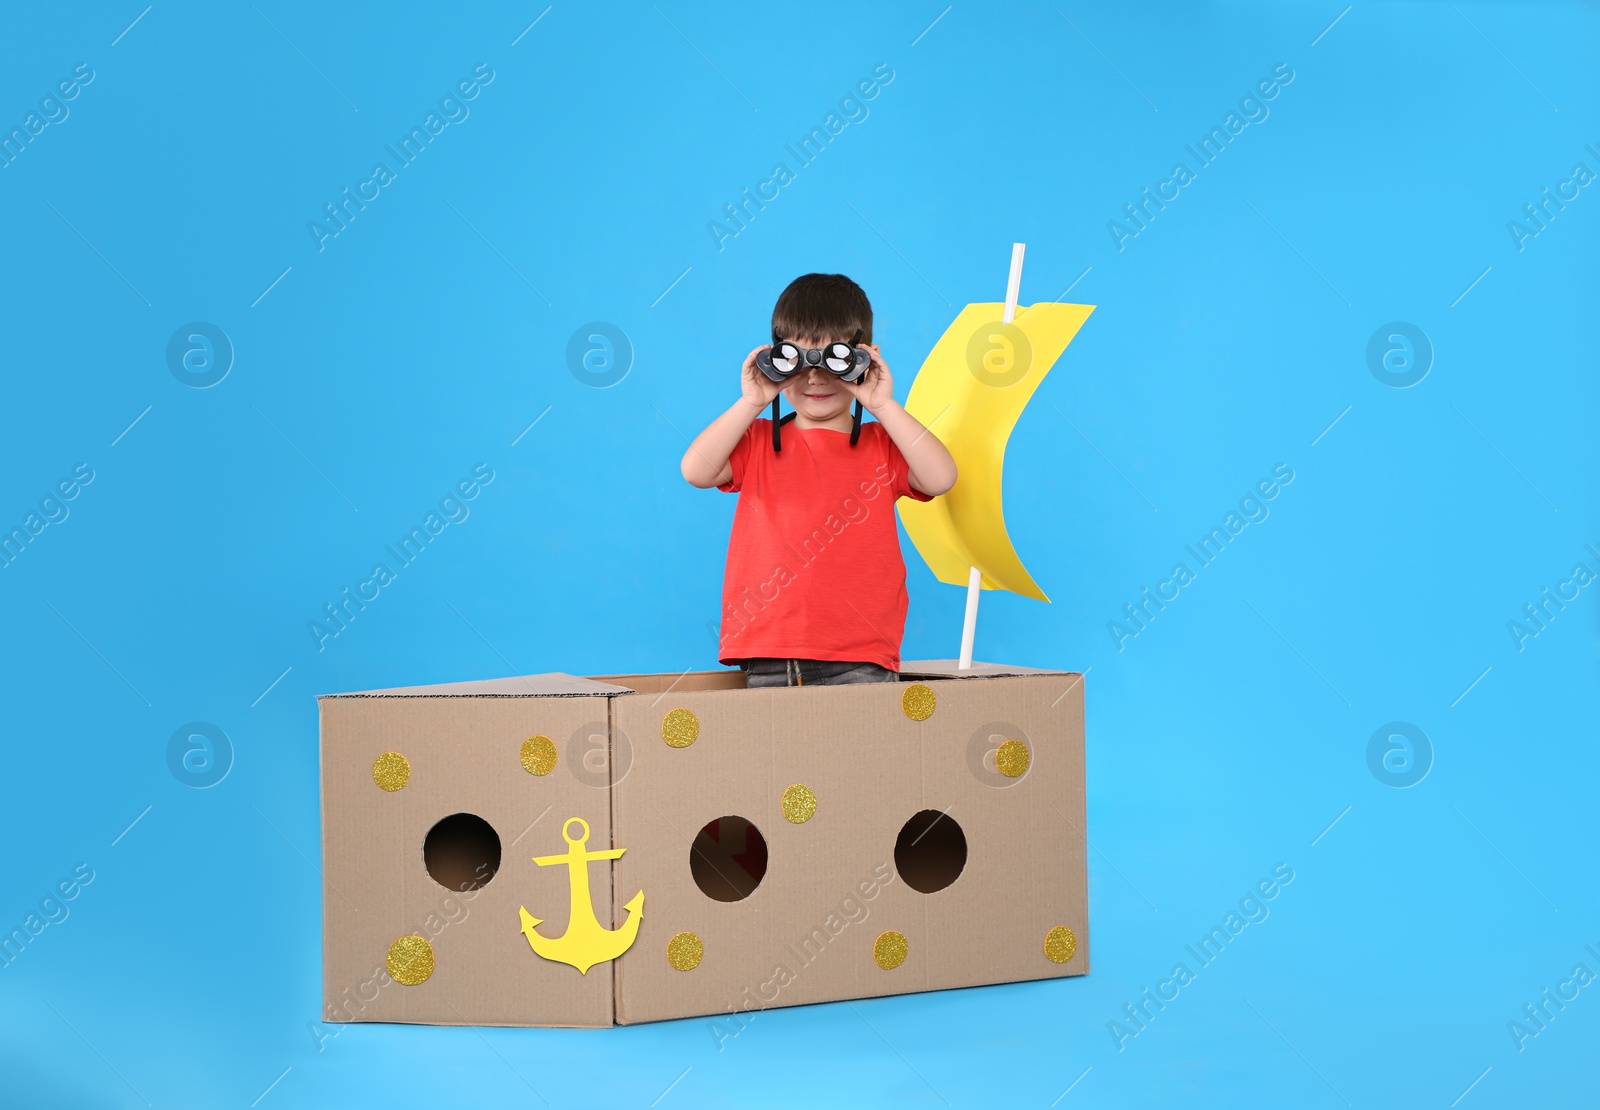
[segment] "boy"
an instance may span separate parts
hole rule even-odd
[[[682,474],[692,485],[740,494],[730,538],[724,585],[719,662],[740,665],[752,687],[896,681],[908,599],[893,502],[903,495],[925,501],[948,491],[956,483],[956,464],[942,443],[894,400],[892,375],[872,339],[872,310],[864,291],[844,274],[810,274],[797,278],[781,293],[772,315],[772,339],[817,349],[833,342],[854,343],[871,352],[871,364],[859,381],[849,383],[820,366],[799,369],[780,386],[758,370],[756,358],[767,346],[750,351],[742,367],[742,397],[699,435],[682,458]],[[794,412],[780,422],[781,450],[775,449],[772,421],[759,416],[781,392]],[[853,435],[852,402],[876,417]]]

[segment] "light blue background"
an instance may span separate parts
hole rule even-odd
[[[0,975],[0,1103],[35,1106],[544,1105],[591,1105],[1528,1106],[1593,1098],[1600,985],[1591,985],[1520,1051],[1506,1025],[1600,946],[1594,814],[1596,589],[1586,589],[1520,651],[1506,623],[1594,554],[1597,188],[1587,188],[1521,250],[1506,225],[1581,162],[1599,172],[1600,21],[1591,5],[1306,3],[809,6],[554,5],[506,3],[461,11],[271,2],[142,6],[135,0],[0,13],[0,125],[14,126],[81,61],[97,76],[0,176],[5,239],[2,524],[9,531],[80,462],[96,479],[0,576],[5,716],[3,929],[14,928],[81,862],[96,878]],[[1019,423],[1008,452],[1007,518],[1018,552],[1055,601],[984,597],[979,658],[1087,670],[1092,974],[1084,978],[769,1012],[721,1047],[704,1019],[598,1032],[321,1026],[317,693],[542,671],[673,671],[710,665],[731,499],[681,482],[683,441],[726,405],[781,287],[799,272],[840,269],[864,284],[902,398],[924,354],[965,302],[1001,299],[1011,241],[1028,243],[1023,302],[1062,297],[1099,306]],[[480,462],[497,477],[416,563],[320,652],[306,626]],[[880,62],[895,72],[869,110],[720,252],[706,226]],[[1281,861],[1296,874],[1270,909],[1121,1051],[1107,1026]],[[1296,479],[1145,631],[1119,649],[1107,625],[1280,462]],[[497,76],[425,153],[320,252],[306,227],[482,61]],[[1296,73],[1270,109],[1120,252],[1107,226],[1281,62]],[[955,652],[963,591],[935,582],[909,546],[908,659]],[[168,337],[190,320],[221,327],[237,354],[221,384],[194,390],[168,372]],[[567,369],[567,339],[589,320],[623,328],[636,354],[620,385],[589,389]],[[214,722],[235,748],[227,778],[194,790],[167,769],[167,738],[186,721]],[[1391,320],[1420,326],[1436,352],[1422,383],[1395,390],[1368,370],[1368,338]],[[1368,738],[1391,720],[1416,724],[1434,748],[1424,781],[1398,790],[1368,770]]]

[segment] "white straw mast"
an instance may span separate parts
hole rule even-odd
[[[976,565],[969,568],[968,587],[958,666],[962,669],[971,669],[978,609],[981,591],[982,573]],[[1026,247],[1024,243],[1013,243],[1002,322],[1009,325],[1014,322],[1020,291],[1020,284]]]

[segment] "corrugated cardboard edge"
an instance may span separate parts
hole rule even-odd
[[[548,672],[539,674],[362,691],[319,694],[317,698],[426,697],[528,697],[610,696],[634,692],[626,687],[614,685],[560,672]]]
[[[358,691],[317,694],[318,699],[338,697],[359,698],[382,697],[528,697],[613,696],[641,691],[607,680],[629,677],[625,675],[576,676],[563,672],[546,672],[529,675]],[[972,678],[1081,673],[1061,669],[1032,667],[974,661],[969,668],[963,668],[953,659],[904,661],[899,672],[902,680],[922,678]],[[685,672],[676,679],[720,678],[737,672]],[[692,681],[685,689],[696,688]]]
[[[319,821],[318,836],[320,844],[319,894],[320,898],[319,915],[321,925],[320,966],[317,977],[317,1014],[319,1022],[326,1023],[329,1015],[326,1000],[328,979],[330,936],[330,918],[326,907],[328,892],[328,857],[329,853],[327,803],[327,765],[325,747],[326,721],[320,698],[318,704],[318,755]]]
[[[491,1021],[464,1021],[448,1019],[396,1019],[378,1020],[363,1019],[358,1022],[324,1022],[330,1024],[373,1026],[394,1026],[527,1029],[572,1029],[605,1030],[619,1028],[615,1021],[608,1024],[590,1024],[559,1022],[544,1022],[538,1023]]]
[[[615,778],[616,756],[614,740],[617,729],[615,717],[616,702],[608,698],[607,705],[607,719],[608,769],[612,777],[608,790],[611,816],[608,829],[608,848],[616,848],[616,788],[621,779]],[[612,987],[612,1020],[614,1029],[620,1024],[617,1019],[622,1004],[622,986],[618,959],[612,959],[608,963]],[[608,869],[613,917],[611,927],[616,929],[620,915],[619,908],[624,902],[618,902],[618,860],[612,860]]]
[[[1080,672],[1051,668],[1041,668],[974,661],[969,668],[960,668],[958,660],[949,659],[902,661],[900,673],[902,680],[921,678],[978,678],[1041,675],[1072,675]]]

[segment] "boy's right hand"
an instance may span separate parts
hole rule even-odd
[[[760,371],[756,364],[756,357],[760,352],[771,349],[772,344],[765,344],[753,349],[744,361],[742,372],[742,395],[745,401],[758,410],[766,408],[781,391],[781,384],[773,381]]]

